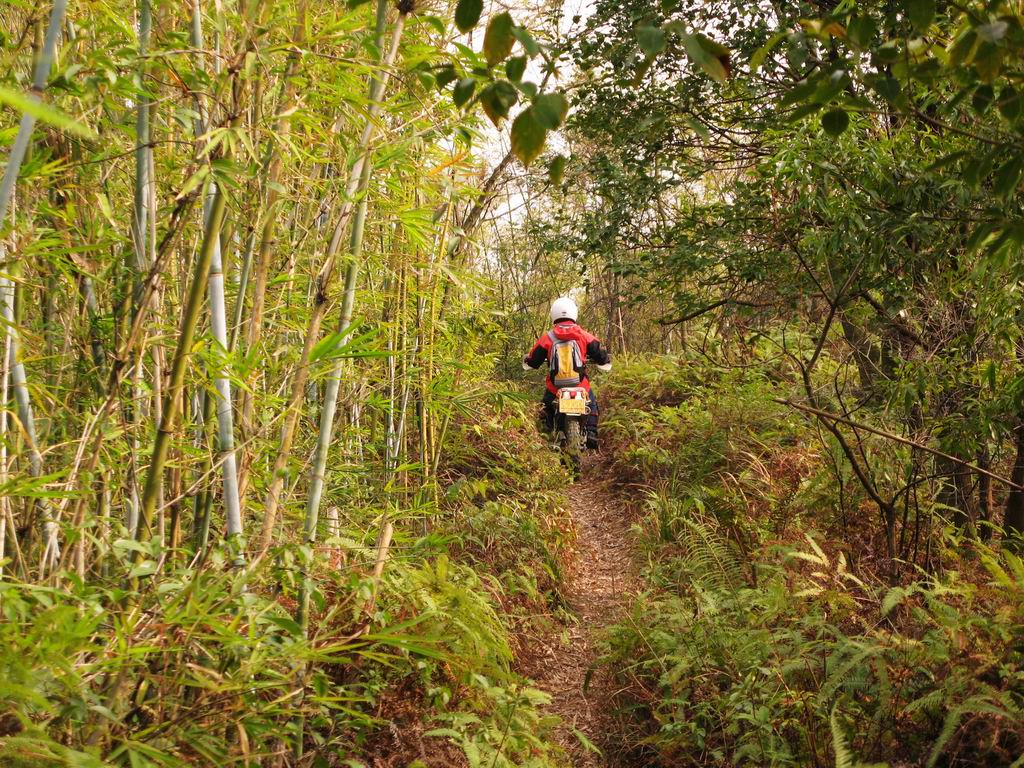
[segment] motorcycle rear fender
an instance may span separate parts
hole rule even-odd
[[[557,398],[580,398],[589,400],[589,393],[587,389],[583,387],[566,387],[558,389]]]

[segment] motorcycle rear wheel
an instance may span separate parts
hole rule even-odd
[[[581,474],[582,462],[582,450],[583,440],[579,418],[568,418],[565,425],[565,441],[563,445],[563,451],[574,480],[578,480]]]

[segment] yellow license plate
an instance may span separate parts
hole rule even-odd
[[[568,415],[585,415],[587,405],[586,400],[579,398],[559,398],[559,412]]]

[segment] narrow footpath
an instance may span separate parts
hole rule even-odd
[[[584,686],[588,673],[599,653],[595,635],[615,622],[636,592],[638,583],[633,569],[630,548],[629,522],[617,497],[598,478],[597,467],[588,461],[583,476],[570,491],[570,511],[577,530],[577,547],[568,585],[569,604],[576,621],[566,627],[567,642],[557,635],[532,673],[537,686],[552,695],[551,710],[563,719],[559,737],[575,768],[609,768],[615,764],[608,754],[608,738],[612,705],[609,699],[613,692],[603,675],[593,673],[586,692]],[[606,754],[600,755],[584,747],[574,730],[579,731]]]

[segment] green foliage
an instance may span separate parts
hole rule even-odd
[[[833,742],[838,766],[855,755],[877,761],[898,757],[915,761],[930,753],[929,763],[952,756],[966,764],[1007,764],[1024,737],[1017,726],[1023,708],[1014,693],[1024,658],[1003,640],[1021,614],[1020,589],[1009,595],[989,590],[982,599],[974,585],[954,579],[919,583],[921,601],[895,626],[876,629],[880,591],[824,571],[807,572],[799,566],[803,556],[781,565],[766,559],[756,562],[757,586],[732,587],[732,568],[707,552],[725,548],[725,541],[707,544],[715,529],[700,523],[702,549],[685,548],[671,560],[674,583],[655,591],[611,636],[608,663],[646,690],[634,692],[639,698],[655,697],[649,739],[666,764],[689,765],[698,753],[731,763],[805,765],[822,743]],[[848,747],[835,713],[839,708],[858,725]],[[958,649],[970,637],[969,659]],[[963,726],[968,713],[976,716],[969,729]],[[990,599],[1003,607],[991,616]],[[789,554],[819,557],[801,550]]]
[[[512,149],[516,156],[524,165],[529,166],[532,161],[538,157],[543,148],[547,131],[541,121],[540,115],[532,105],[520,113],[513,122],[511,132],[511,143]]]
[[[468,32],[475,27],[481,16],[483,8],[482,0],[459,0],[455,10],[455,21],[458,28],[461,32]]]
[[[489,20],[483,43],[483,49],[488,65],[493,66],[505,60],[511,54],[515,41],[512,32],[514,25],[511,15],[507,11],[495,15]]]
[[[57,108],[4,87],[0,87],[0,104],[37,118],[63,131],[88,139],[95,138],[94,133],[86,126],[77,121],[72,117],[62,112]]]
[[[569,130],[578,139],[569,181],[553,189],[523,231],[551,262],[535,271],[581,274],[601,330],[630,351],[661,352],[700,345],[719,362],[772,368],[772,376],[798,384],[790,399],[946,453],[948,460],[868,438],[844,425],[831,435],[841,473],[867,493],[887,528],[886,556],[921,561],[921,548],[900,537],[899,522],[939,513],[956,524],[989,533],[1024,528],[1019,493],[967,491],[954,468],[995,462],[1003,479],[1016,462],[1020,402],[1019,263],[1011,255],[1020,243],[1021,147],[1015,137],[1020,119],[1021,10],[1011,4],[841,3],[827,9],[729,2],[717,4],[600,0],[570,49],[580,75]],[[768,366],[762,350],[749,362],[749,351],[770,338],[778,361]],[[707,77],[703,66],[720,66],[718,84]],[[972,471],[979,488],[989,483]]]
[[[539,96],[535,99],[533,108],[537,122],[545,129],[550,131],[559,127],[568,112],[569,104],[564,94],[558,93],[547,93]]]
[[[558,720],[542,713],[548,699],[511,670],[518,631],[558,606],[565,535],[560,479],[538,455],[523,407],[514,406],[514,440],[498,417],[460,423],[445,465],[447,492],[430,536],[415,538],[416,518],[401,528],[374,600],[365,524],[357,519],[315,554],[301,547],[282,547],[269,567],[248,577],[257,587],[243,592],[240,574],[223,571],[225,553],[214,551],[205,569],[180,568],[165,572],[155,590],[144,592],[134,611],[119,613],[116,601],[124,595],[115,584],[80,584],[68,591],[11,582],[0,583],[0,728],[0,762],[14,766],[216,765],[293,746],[296,717],[303,717],[307,751],[349,762],[395,749],[385,724],[392,712],[437,749],[458,749],[474,765],[553,767],[562,758],[550,735]],[[305,639],[288,609],[299,589],[292,570],[303,562],[315,581],[311,638]],[[127,559],[135,549],[143,546],[126,539],[114,546]],[[534,484],[539,492],[524,498],[521,488]]]
[[[637,30],[637,42],[643,52],[649,56],[653,56],[662,51],[666,43],[666,34],[662,29],[648,25],[642,25]]]
[[[849,125],[850,121],[848,113],[840,109],[827,111],[822,117],[822,127],[830,136],[837,136],[843,133]]]
[[[860,760],[890,764],[1010,765],[1024,746],[1021,691],[1024,657],[1011,638],[1024,617],[1024,567],[1015,555],[969,545],[987,573],[952,570],[890,587],[869,569],[852,569],[836,510],[835,486],[825,508],[802,509],[814,497],[804,481],[818,472],[808,429],[776,409],[772,385],[751,371],[722,374],[685,359],[632,363],[617,370],[605,389],[621,409],[607,426],[617,444],[613,469],[660,489],[648,498],[637,532],[648,556],[648,591],[629,616],[610,631],[605,659],[627,690],[619,704],[637,713],[643,737],[631,736],[626,748],[651,749],[659,765],[734,764],[795,766],[827,761],[829,744],[837,765],[861,765]],[[782,522],[812,520],[827,533],[801,536]]]
[[[541,756],[550,748],[542,737],[557,722],[557,718],[539,716],[538,712],[551,700],[548,695],[535,689],[518,687],[510,689],[491,684],[485,677],[477,676],[476,683],[481,696],[489,702],[488,707],[496,713],[485,721],[470,713],[451,713],[438,718],[445,726],[428,731],[425,735],[446,736],[459,740],[470,768],[489,768],[494,765],[509,768],[544,768],[553,764]]]
[[[315,640],[306,642],[280,603],[257,592],[240,592],[235,577],[204,571],[183,570],[169,574],[158,591],[146,594],[135,612],[121,616],[110,612],[114,592],[94,585],[67,592],[10,583],[3,585],[3,671],[6,682],[1,702],[5,720],[19,737],[2,747],[8,759],[25,754],[25,740],[32,739],[58,753],[62,747],[46,738],[71,733],[70,746],[112,765],[165,765],[222,764],[239,748],[230,744],[237,736],[246,747],[262,752],[290,742],[289,722],[300,712],[317,724],[316,737],[328,753],[345,755],[355,748],[353,739],[373,726],[373,715],[359,710],[368,700],[360,685],[333,682],[325,670],[312,672],[309,695],[296,701],[292,692],[296,671],[314,660],[327,666],[361,661],[372,664],[414,663],[421,653],[440,654],[437,639],[394,631],[371,643],[347,637],[340,607],[328,611]],[[347,734],[325,724],[336,723],[353,729]],[[67,758],[51,765],[76,764]],[[228,728],[234,735],[229,742],[223,738]]]
[[[439,533],[450,533],[460,555],[496,576],[500,582],[505,611],[514,617],[519,607],[532,615],[562,604],[563,563],[571,538],[571,525],[565,510],[566,479],[557,462],[552,462],[536,434],[527,407],[516,403],[491,419],[476,419],[460,426],[459,437],[442,468],[450,483],[447,507],[451,510],[439,522]],[[527,495],[521,491],[524,487],[531,489]]]

